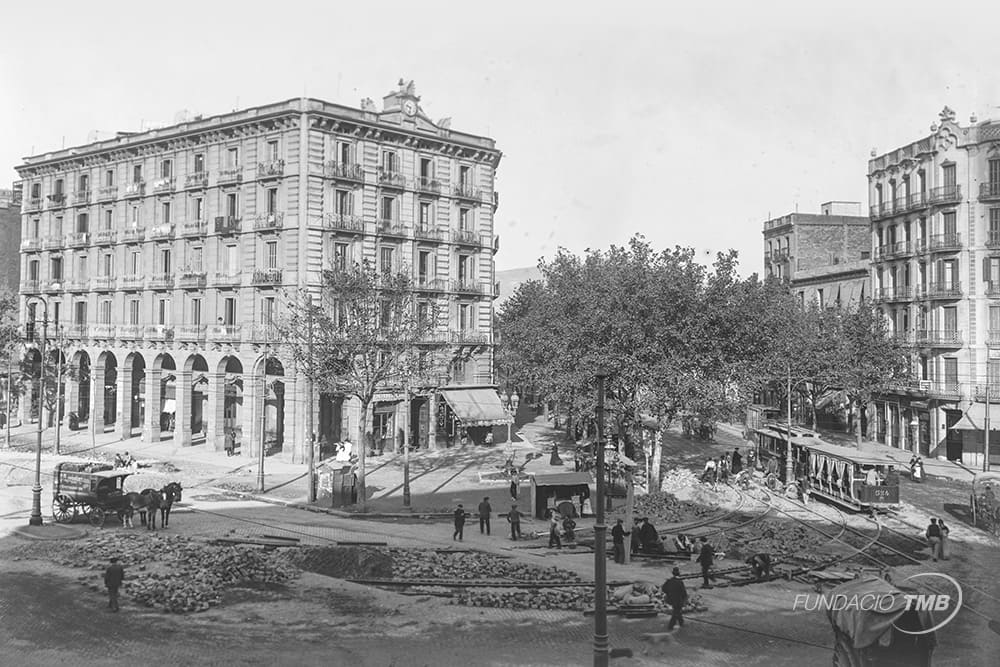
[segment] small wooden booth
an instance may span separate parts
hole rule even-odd
[[[591,487],[594,481],[590,472],[561,472],[563,473],[537,474],[531,476],[531,504],[533,516],[542,519],[546,518],[549,511],[554,509],[564,516],[576,518],[582,516],[584,503],[591,498]]]

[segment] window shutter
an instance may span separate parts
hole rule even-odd
[[[990,256],[984,256],[983,261],[983,269],[982,274],[984,282],[990,282]]]

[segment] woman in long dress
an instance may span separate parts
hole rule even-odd
[[[941,543],[940,548],[942,560],[948,560],[949,556],[949,529],[945,524],[943,520],[939,520],[939,526],[941,533]]]

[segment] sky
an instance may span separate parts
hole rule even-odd
[[[926,135],[944,105],[952,107],[964,125],[972,114],[1000,119],[1000,43],[991,27],[1000,10],[988,3],[966,2],[958,6],[913,2],[839,2],[817,9],[804,2],[523,2],[481,3],[437,1],[321,2],[68,2],[53,0],[41,5],[11,4],[0,18],[7,26],[0,44],[0,189],[17,178],[14,168],[26,156],[86,143],[91,132],[135,131],[151,123],[172,123],[181,111],[211,115],[303,95],[356,107],[365,96],[379,101],[402,78],[415,81],[423,110],[433,119],[451,117],[453,129],[493,137],[503,154],[496,185],[501,197],[495,225],[501,241],[497,270],[531,266],[563,247],[577,253],[623,243],[642,233],[655,247],[692,246],[708,264],[720,250],[737,249],[743,275],[762,271],[762,221],[794,211],[817,212],[822,201],[860,201],[867,212],[867,161],[873,148],[884,153]]]

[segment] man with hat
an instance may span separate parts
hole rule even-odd
[[[707,537],[703,536],[699,538],[701,543],[700,552],[697,561],[701,567],[703,579],[703,583],[702,588],[712,588],[710,581],[710,570],[714,562],[714,550],[707,540]]]
[[[672,613],[666,630],[671,631],[676,623],[678,626],[683,627],[684,622],[682,614],[683,605],[688,601],[688,596],[684,582],[680,577],[680,568],[674,567],[672,571],[673,576],[662,585],[662,590],[665,594],[667,603],[671,606]]]
[[[124,569],[119,563],[117,557],[111,557],[109,567],[105,570],[104,582],[108,590],[109,596],[109,607],[114,612],[119,612],[118,595],[118,591],[124,579]]]

